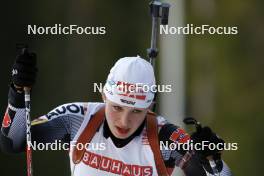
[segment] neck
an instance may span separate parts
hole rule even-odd
[[[134,140],[134,137],[139,136],[142,131],[144,127],[145,123],[146,120],[144,120],[137,130],[131,135],[125,139],[121,139],[114,136],[109,127],[106,119],[105,118],[104,125],[104,131],[103,133],[105,138],[106,138],[110,137],[117,148],[121,148],[128,144],[133,138]]]

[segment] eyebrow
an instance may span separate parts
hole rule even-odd
[[[124,107],[117,104],[112,104],[112,106],[115,106],[120,108],[125,109]],[[144,110],[138,109],[134,109],[136,108],[132,109],[128,109],[131,111],[138,111],[142,112]]]

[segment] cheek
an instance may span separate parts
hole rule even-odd
[[[132,123],[134,127],[139,127],[141,125],[145,118],[145,115],[143,115],[137,116],[139,115],[132,117],[130,121],[130,123]]]
[[[106,114],[106,118],[109,123],[113,123],[117,118],[116,119],[117,115],[115,112],[108,109],[107,108],[105,112]]]

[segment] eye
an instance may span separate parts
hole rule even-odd
[[[135,109],[131,112],[136,113],[141,113],[143,111],[141,110]]]
[[[122,107],[118,106],[113,106],[114,111],[122,111]]]

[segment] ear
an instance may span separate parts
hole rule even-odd
[[[106,102],[106,97],[104,93],[102,92],[101,94],[103,102]]]

